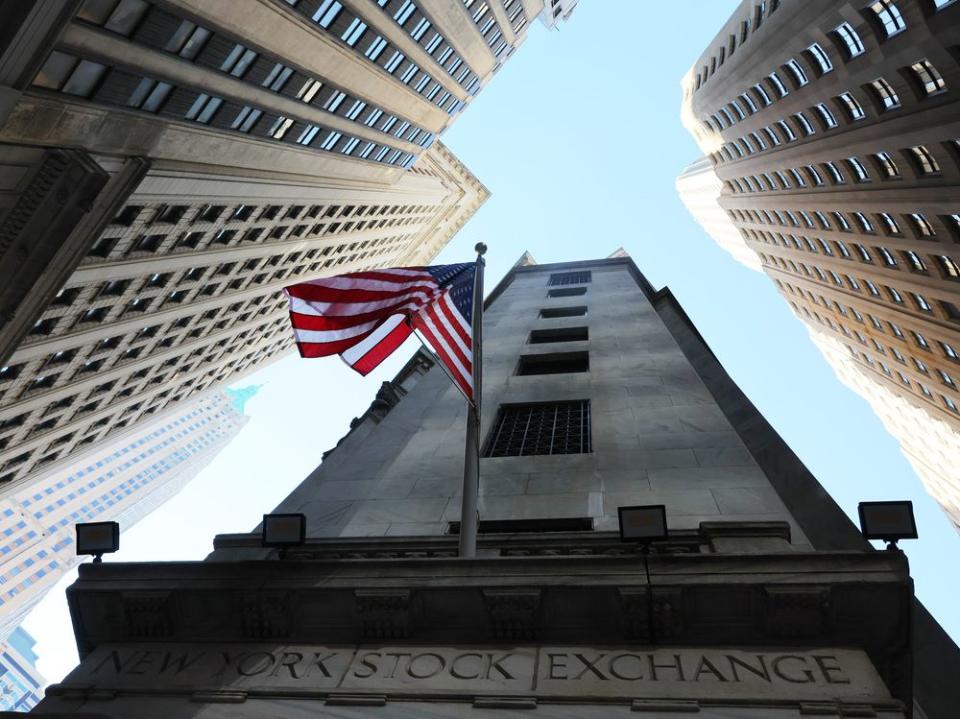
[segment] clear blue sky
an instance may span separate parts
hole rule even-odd
[[[679,123],[680,79],[737,5],[734,0],[689,0],[681,5],[630,0],[583,0],[566,26],[550,34],[537,22],[527,41],[442,139],[492,192],[492,197],[438,258],[438,262],[468,261],[476,241],[488,243],[488,288],[493,286],[525,249],[541,263],[603,257],[623,245],[656,288],[668,284],[735,381],[848,513],[855,517],[857,501],[900,498],[914,499],[921,539],[903,545],[910,558],[918,595],[956,640],[960,638],[956,598],[960,593],[960,572],[952,559],[960,552],[960,538],[926,494],[897,447],[864,402],[841,385],[766,277],[742,267],[715,245],[692,220],[675,194],[674,178],[699,152]],[[335,359],[306,361],[290,357],[243,380],[266,385],[248,405],[251,422],[207,470],[173,500],[125,534],[116,560],[135,561],[203,558],[217,532],[248,531],[318,464],[322,453],[346,432],[349,420],[366,409],[382,381],[391,377],[412,352],[412,344],[363,380]],[[63,591],[73,576],[64,579],[25,624],[38,639],[41,667],[54,682],[77,662]]]

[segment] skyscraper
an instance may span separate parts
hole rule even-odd
[[[264,364],[291,348],[280,287],[311,277],[385,266],[423,264],[433,258],[488,197],[487,189],[437,140],[525,38],[529,21],[543,9],[542,0],[340,2],[336,0],[40,1],[11,7],[0,53],[0,173],[3,177],[0,266],[0,483],[22,483],[120,429]]]
[[[41,700],[41,687],[46,683],[36,668],[37,655],[33,649],[35,641],[28,632],[21,627],[17,627],[10,637],[0,643],[0,711],[10,711],[25,712],[33,708]]]
[[[692,166],[677,180],[682,197],[711,235],[746,265],[759,266],[772,280],[846,384],[865,397],[894,435],[928,489],[960,529],[960,275],[960,208],[957,203],[960,150],[956,123],[960,70],[954,50],[960,40],[960,5],[942,0],[813,1],[801,3],[744,1],[684,78],[681,118],[706,155],[704,167]],[[704,191],[695,181],[715,175],[717,205],[696,202]]]
[[[147,421],[72,459],[69,463],[40,475],[28,486],[0,497],[0,642],[7,637],[57,582],[84,559],[77,556],[74,544],[74,525],[79,522],[116,520],[124,531],[177,493],[219,454],[248,421],[242,408],[256,388],[210,392],[152,420]]]
[[[61,683],[50,687],[37,713],[74,712],[158,717],[198,711],[213,716],[429,717],[515,716],[522,710],[570,719],[698,712],[701,717],[908,716],[915,700],[929,719],[946,719],[955,713],[960,653],[919,605],[911,626],[912,585],[903,553],[874,551],[722,368],[669,290],[654,290],[623,251],[608,259],[537,266],[527,253],[488,296],[483,322],[484,356],[479,552],[476,558],[456,557],[466,409],[463,397],[427,354],[418,352],[316,469],[275,510],[305,516],[306,540],[279,548],[263,542],[260,532],[220,536],[207,562],[84,565],[70,595],[82,664]],[[663,506],[667,526],[649,543],[621,539],[619,511],[630,507],[655,520]]]
[[[572,13],[579,0],[549,0],[545,4],[544,8],[540,15],[541,22],[549,29],[553,29],[557,27],[561,21],[566,21]]]

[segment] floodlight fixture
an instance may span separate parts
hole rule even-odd
[[[269,514],[263,515],[262,530],[262,546],[284,549],[289,547],[302,545],[305,541],[306,519],[305,515],[301,513],[291,513],[287,514]]]
[[[95,564],[102,562],[102,554],[116,552],[119,548],[119,536],[120,532],[119,523],[112,521],[107,522],[79,523],[75,525],[76,537],[76,555],[93,555]]]
[[[666,539],[668,535],[665,505],[644,505],[618,507],[619,529],[621,541],[638,543],[646,545],[653,541]]]
[[[882,540],[888,543],[887,549],[894,549],[899,539],[916,539],[918,535],[913,509],[912,502],[907,500],[893,501],[861,502],[858,507],[861,531],[864,537],[869,540]]]

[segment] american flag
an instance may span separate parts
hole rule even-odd
[[[476,266],[475,262],[449,265],[384,269],[352,273],[295,284],[283,289],[289,298],[291,320],[300,356],[308,358],[339,354],[346,363],[364,376],[373,370],[416,330],[439,358],[458,388],[473,402],[472,343],[473,292]]]

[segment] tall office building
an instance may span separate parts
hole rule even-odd
[[[543,10],[540,14],[541,22],[549,29],[553,29],[557,27],[561,21],[567,21],[578,3],[578,0],[546,0]]]
[[[487,189],[437,140],[525,38],[529,22],[544,9],[542,0],[378,0],[40,0],[6,7],[0,49],[0,483],[19,483],[145,417],[239,376],[292,349],[280,287],[312,277],[394,265],[427,264],[487,199]]]
[[[309,477],[275,511],[305,515],[307,540],[282,549],[264,547],[259,532],[220,536],[207,562],[83,565],[70,594],[81,665],[48,693],[34,713],[83,712],[105,717],[160,717],[193,714],[215,717],[554,717],[571,719],[692,714],[705,719],[828,716],[909,717],[941,718],[955,716],[960,653],[920,606],[911,629],[912,586],[903,553],[873,550],[726,373],[670,292],[653,288],[622,250],[606,260],[537,266],[527,254],[490,293],[485,307],[479,548],[475,559],[457,558],[466,410],[462,396],[426,353],[417,353]],[[617,535],[620,507],[664,505],[668,533],[644,548]]]
[[[819,347],[841,347],[848,356],[841,362],[833,350],[824,353],[842,379],[868,400],[897,439],[925,485],[960,529],[960,253],[956,250],[960,237],[960,127],[957,122],[960,68],[955,50],[960,42],[960,5],[942,0],[811,1],[800,3],[743,1],[684,79],[681,118],[704,152],[719,189],[717,201],[727,224],[704,202],[698,220],[742,262],[748,251],[775,283],[797,317],[806,323]],[[677,182],[683,196],[705,198],[695,185],[696,167],[690,167]],[[696,199],[684,200],[697,216]],[[716,221],[711,229],[703,219],[709,214]]]
[[[25,712],[33,708],[42,698],[41,688],[47,683],[36,667],[38,656],[33,649],[35,642],[32,636],[20,626],[4,641],[0,642],[0,711]]]
[[[29,486],[0,498],[0,641],[6,639],[47,592],[67,573],[84,559],[76,555],[74,525],[79,522],[118,521],[124,531],[176,494],[220,453],[248,421],[243,406],[256,389],[215,391],[185,403],[159,417],[117,435],[101,445],[36,478]]]

